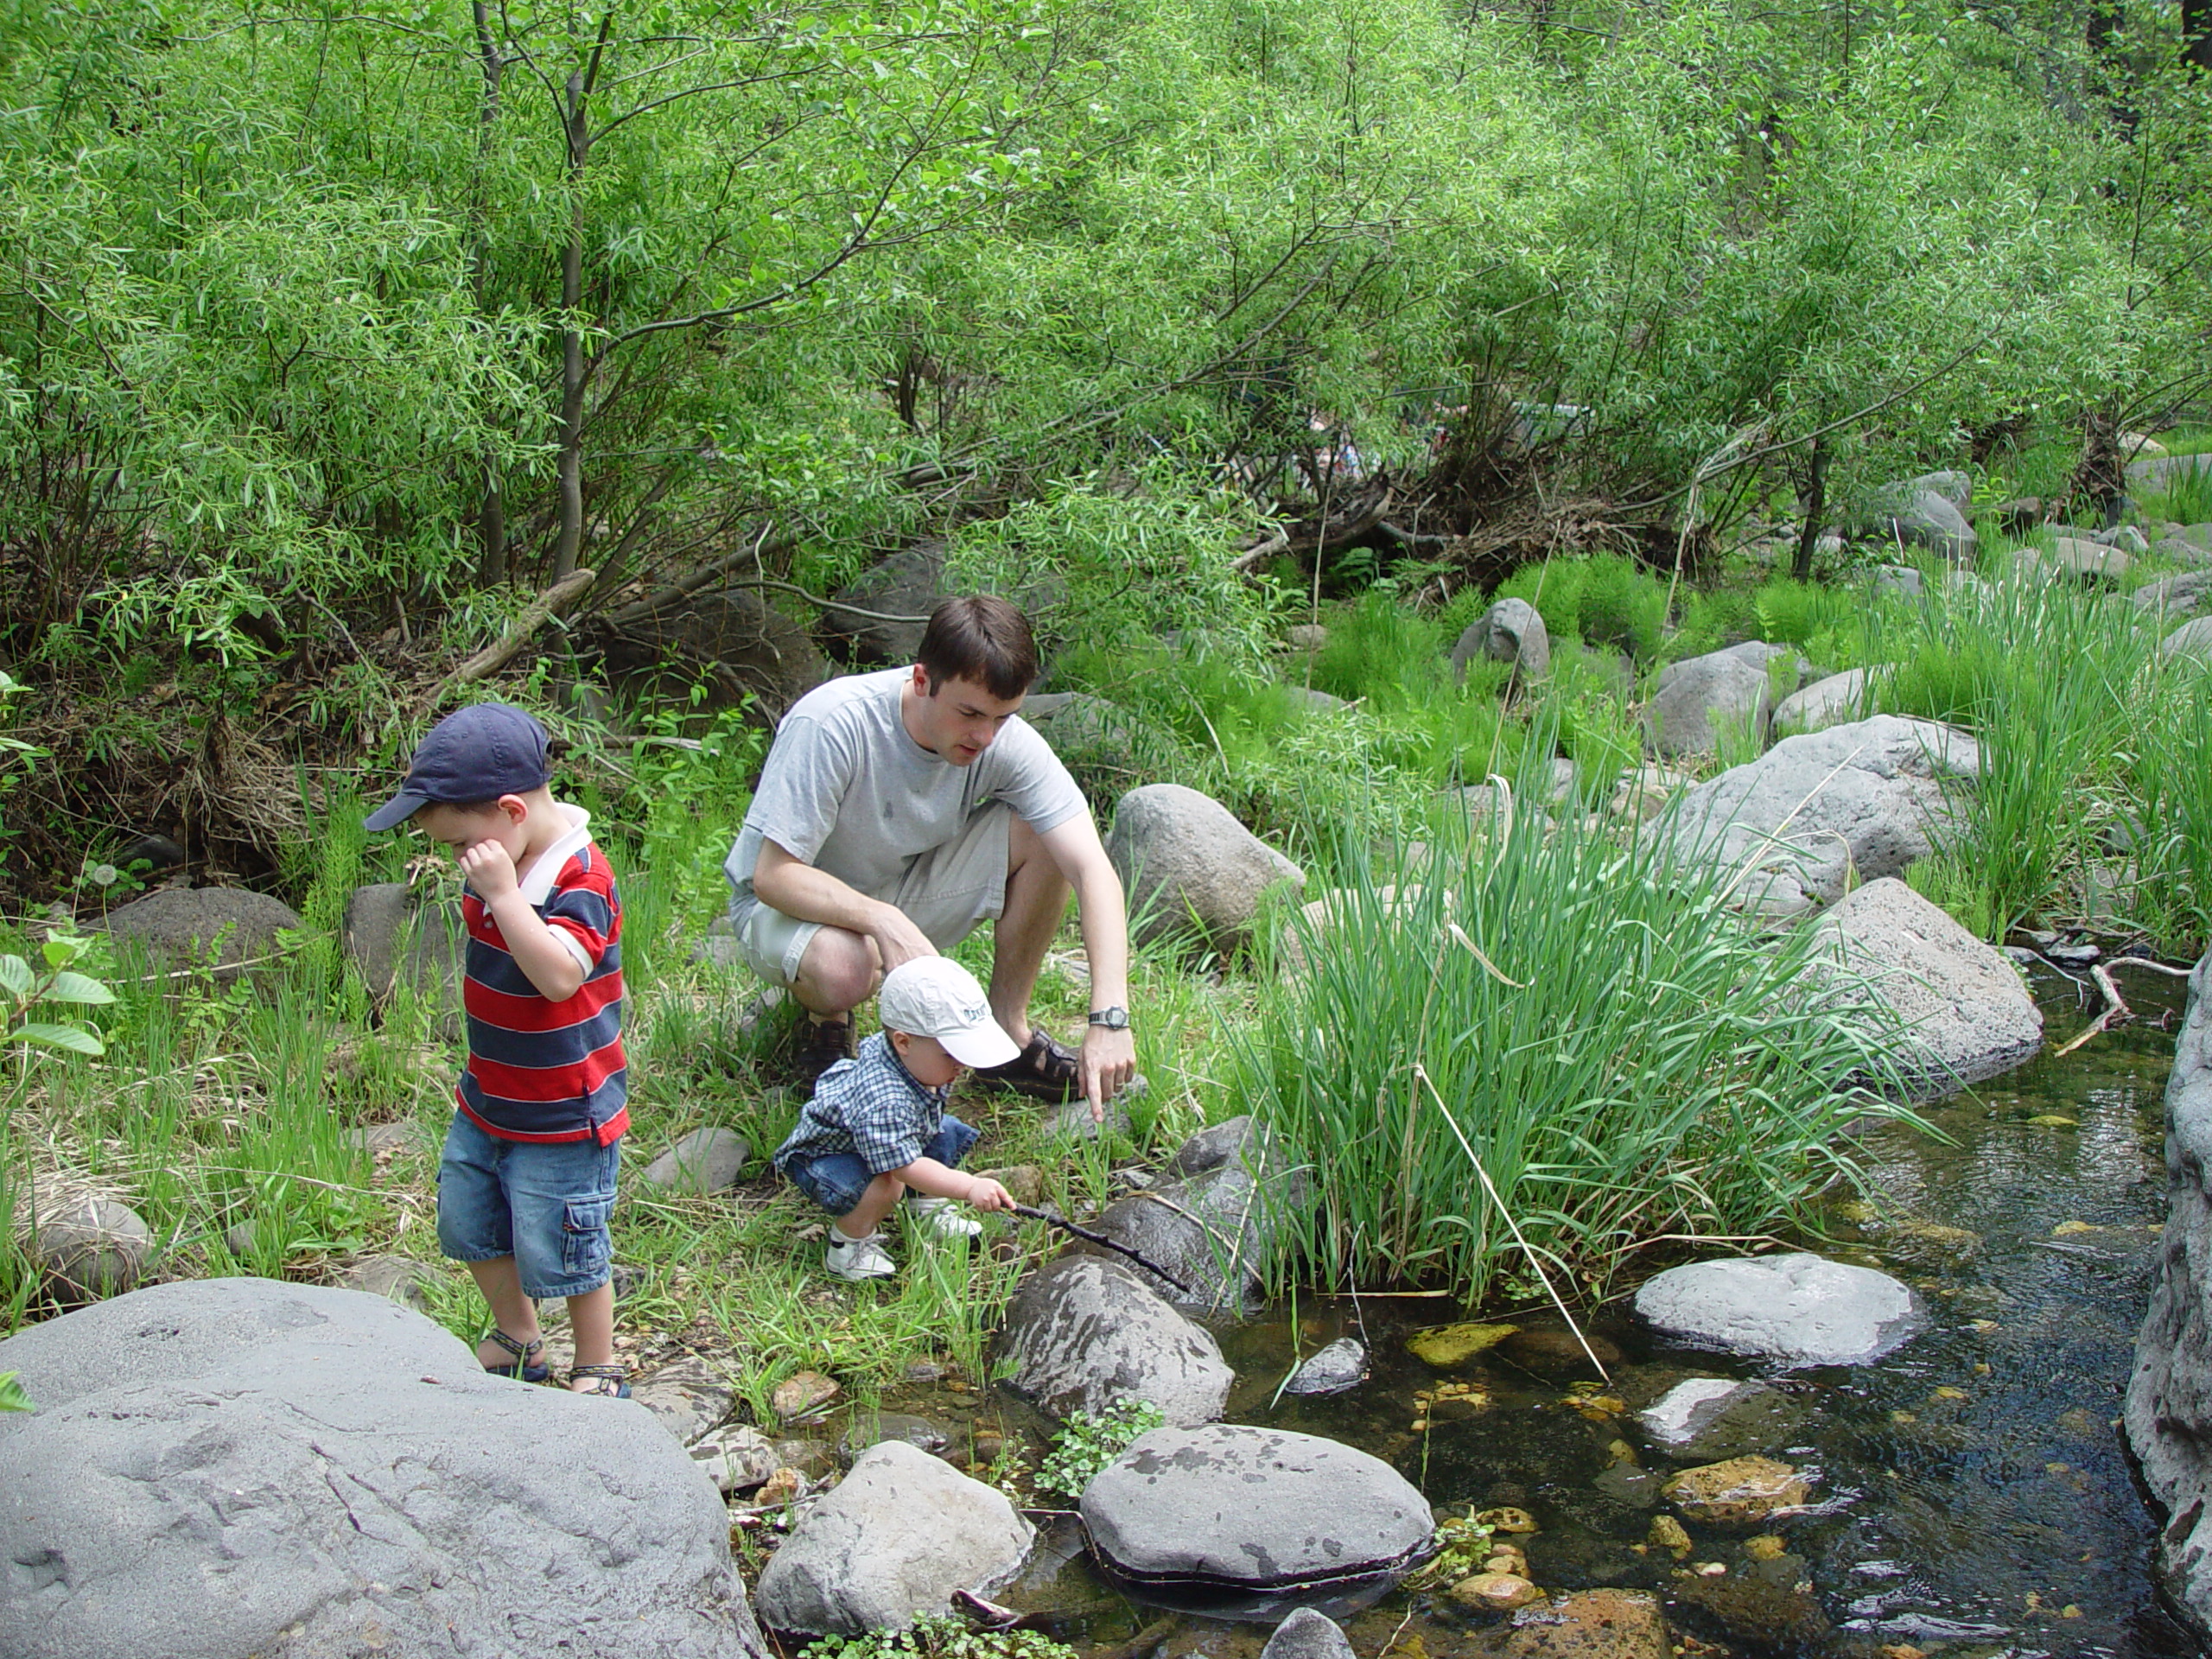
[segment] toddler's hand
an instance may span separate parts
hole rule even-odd
[[[505,847],[496,839],[487,838],[461,850],[455,856],[461,871],[487,905],[517,890],[518,882],[513,861]]]
[[[1007,1189],[998,1181],[974,1177],[967,1202],[980,1211],[1013,1211],[1015,1201]]]

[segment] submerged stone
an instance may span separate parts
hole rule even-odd
[[[1287,1393],[1301,1395],[1325,1395],[1343,1392],[1358,1385],[1367,1376],[1367,1350],[1356,1338],[1345,1338],[1334,1341],[1306,1359],[1285,1385]]]
[[[1802,1419],[1802,1408],[1789,1396],[1764,1382],[1699,1377],[1684,1380],[1634,1419],[1647,1444],[1669,1459],[1684,1463],[1707,1463],[1770,1450],[1787,1441]]]
[[[1635,1311],[1666,1336],[1695,1345],[1766,1358],[1788,1365],[1863,1364],[1903,1344],[1923,1323],[1910,1288],[1888,1274],[1801,1252],[1769,1257],[1713,1261],[1670,1268],[1644,1283],[1636,1296]]]
[[[1673,1650],[1657,1599],[1646,1592],[1601,1588],[1558,1596],[1515,1613],[1503,1653],[1510,1659],[1671,1659]]]
[[[1810,1484],[1790,1465],[1768,1457],[1740,1457],[1681,1472],[1665,1485],[1663,1494],[1686,1518],[1712,1524],[1742,1524],[1764,1521],[1777,1510],[1802,1505],[1809,1497]]]
[[[1464,1322],[1419,1332],[1407,1339],[1409,1351],[1427,1363],[1441,1369],[1452,1367],[1518,1334],[1518,1327],[1511,1325]]]

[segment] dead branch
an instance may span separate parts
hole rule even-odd
[[[452,688],[480,681],[498,671],[516,656],[541,627],[587,592],[597,579],[595,571],[578,568],[541,594],[522,613],[498,642],[478,652],[454,670],[436,689],[438,696]]]
[[[2092,964],[2090,973],[2107,1000],[2107,1005],[2095,1021],[2075,1038],[2054,1052],[2054,1057],[2062,1057],[2082,1046],[2100,1033],[2133,1018],[2132,1011],[2120,995],[2108,971],[2102,963]]]

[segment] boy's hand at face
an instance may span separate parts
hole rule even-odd
[[[504,845],[496,839],[486,838],[458,851],[455,855],[460,869],[487,906],[518,888],[514,863]]]
[[[981,1178],[974,1178],[966,1201],[980,1211],[1013,1211],[1015,1201],[1007,1189],[998,1181]]]

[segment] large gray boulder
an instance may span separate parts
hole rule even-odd
[[[707,707],[734,707],[749,692],[764,718],[773,721],[830,673],[829,665],[804,626],[765,601],[757,590],[741,586],[672,594],[651,608],[629,607],[594,622],[592,632],[610,675],[632,695],[661,695],[680,707],[696,685],[708,687]]]
[[[1228,810],[1198,791],[1173,784],[1152,784],[1130,791],[1119,801],[1105,848],[1125,887],[1138,942],[1194,936],[1218,950],[1232,950],[1248,941],[1265,891],[1281,883],[1300,889],[1306,879],[1301,868],[1249,833]]]
[[[2160,644],[2161,654],[2168,658],[2212,658],[2212,616],[2202,616],[2183,623],[2170,633]]]
[[[2188,1001],[2165,1095],[2168,1205],[2150,1306],[2139,1333],[2123,1421],[2144,1484],[2166,1520],[2157,1545],[2156,1568],[2171,1602],[2188,1617],[2202,1637],[2212,1641],[2212,952],[2190,976]]]
[[[712,1482],[637,1405],[526,1387],[483,1372],[467,1346],[419,1314],[363,1293],[234,1278],[164,1284],[99,1304],[0,1340],[0,1370],[18,1370],[37,1410],[0,1418],[0,1651],[15,1659],[212,1659],[525,1653],[762,1659],[764,1649],[728,1552],[728,1519]]]
[[[2043,1016],[2013,963],[1898,879],[1885,878],[1856,889],[1819,919],[1829,963],[1848,977],[1851,995],[1868,988],[1904,1021],[1909,1043],[1892,1057],[1913,1099],[1932,1099],[2011,1070],[2037,1055],[2043,1044]]]
[[[62,1302],[72,1304],[118,1294],[136,1287],[153,1250],[156,1240],[146,1222],[128,1206],[111,1199],[89,1196],[65,1204],[39,1223],[33,1235],[31,1256],[45,1275],[48,1291]]]
[[[1665,1336],[1688,1345],[1758,1357],[1786,1366],[1865,1364],[1904,1344],[1923,1323],[1911,1291],[1899,1281],[1878,1271],[1800,1253],[1755,1258],[1716,1260],[1671,1268],[1646,1281],[1635,1298],[1635,1311]]]
[[[211,887],[158,889],[109,912],[104,920],[87,925],[139,947],[158,963],[181,965],[210,964],[216,983],[230,983],[250,964],[272,954],[281,931],[296,931],[303,925],[298,914],[278,899],[242,887]]]
[[[1453,646],[1450,658],[1455,680],[1464,680],[1467,663],[1479,657],[1512,664],[1516,680],[1524,683],[1548,675],[1552,652],[1547,627],[1536,609],[1525,600],[1509,598],[1495,602],[1481,619],[1465,629]]]
[[[943,538],[932,537],[914,543],[883,559],[832,595],[845,608],[824,608],[817,628],[833,654],[851,664],[902,666],[916,662],[927,615],[956,589],[948,587],[945,570],[949,545]],[[1058,578],[1046,575],[1006,595],[1033,617],[1064,598],[1064,587]]]
[[[2190,618],[2212,604],[2212,569],[2189,570],[2147,582],[2128,596],[2136,609],[2151,616],[2172,620]]]
[[[1354,1659],[1354,1650],[1342,1629],[1327,1616],[1311,1607],[1298,1607],[1276,1627],[1263,1647],[1259,1659]]]
[[[1958,564],[1970,563],[1978,549],[1978,536],[1963,512],[1971,501],[1971,480],[1958,472],[1941,472],[1885,486],[1876,493],[1855,525],[1859,534],[1882,537],[1897,544],[1925,546]]]
[[[458,1010],[466,938],[455,907],[425,901],[424,893],[402,881],[360,886],[349,896],[341,921],[341,938],[346,953],[360,975],[372,1002],[382,1005],[404,981],[416,995]]]
[[[1657,830],[1679,861],[1713,867],[1732,887],[1735,903],[1777,915],[1793,914],[1841,897],[1847,880],[1894,876],[1952,839],[1956,818],[1948,794],[1979,778],[1980,750],[1972,738],[1947,726],[1889,715],[1780,741],[1769,753],[1676,797]]]
[[[709,1196],[734,1189],[751,1154],[751,1141],[739,1132],[719,1125],[696,1128],[680,1138],[645,1169],[644,1179],[658,1188],[696,1196]]]
[[[1786,696],[1796,690],[1807,666],[1792,648],[1752,641],[1667,665],[1658,676],[1646,713],[1649,741],[1662,755],[1711,754],[1719,751],[1724,730],[1738,732],[1756,748],[1764,745],[1777,694]]]
[[[1146,1275],[1155,1289],[1173,1299],[1219,1310],[1238,1310],[1258,1289],[1276,1256],[1284,1227],[1312,1205],[1314,1192],[1303,1168],[1284,1156],[1256,1120],[1246,1115],[1212,1126],[1192,1136],[1170,1160],[1167,1171],[1174,1179],[1116,1201],[1097,1217],[1096,1229],[1167,1269],[1189,1289],[1179,1291],[1156,1275]]]
[[[2212,452],[2176,456],[2145,457],[2127,462],[2125,469],[2126,480],[2131,489],[2145,492],[2158,492],[2171,489],[2175,482],[2192,474],[2212,479]]]
[[[764,1568],[756,1588],[760,1615],[771,1630],[818,1635],[856,1635],[904,1627],[918,1615],[944,1613],[957,1590],[986,1593],[1019,1574],[1035,1531],[1001,1491],[956,1471],[944,1461],[904,1441],[886,1440],[861,1453],[844,1478],[809,1511]]]
[[[1014,1364],[1008,1385],[1056,1417],[1080,1409],[1095,1414],[1126,1397],[1145,1401],[1158,1408],[1170,1425],[1194,1425],[1220,1417],[1234,1376],[1211,1333],[1192,1322],[1154,1290],[1141,1272],[1116,1258],[1068,1254],[1024,1278],[1011,1300],[1000,1337],[1001,1348]]]
[[[1886,670],[1859,668],[1821,678],[1784,698],[1774,709],[1770,730],[1777,738],[1823,730],[1862,718],[1866,711],[1870,678],[1882,675]]]
[[[1095,1552],[1111,1575],[1154,1596],[1208,1592],[1350,1592],[1394,1581],[1427,1557],[1433,1549],[1433,1525],[1429,1503],[1421,1492],[1382,1459],[1332,1440],[1268,1427],[1213,1424],[1192,1428],[1167,1427],[1143,1434],[1086,1486],[1078,1506]]]

